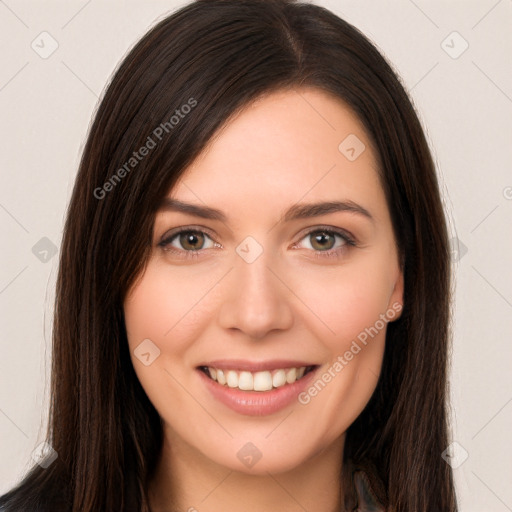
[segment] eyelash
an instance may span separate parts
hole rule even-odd
[[[317,226],[304,234],[300,240],[302,240],[313,233],[322,233],[330,235],[338,235],[345,243],[340,247],[326,251],[313,250],[315,258],[337,258],[341,257],[341,253],[346,251],[350,247],[357,246],[356,240],[350,235],[346,231],[337,229],[327,226]],[[191,233],[191,232],[204,234],[217,244],[210,233],[202,227],[192,227],[182,228],[169,234],[165,239],[157,244],[163,249],[184,259],[193,259],[201,257],[203,252],[208,249],[192,250],[177,250],[170,245],[175,238],[183,233]]]

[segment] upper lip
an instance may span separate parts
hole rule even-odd
[[[233,370],[254,372],[278,369],[297,368],[314,366],[318,366],[313,363],[304,361],[279,359],[262,361],[253,361],[237,359],[219,359],[198,365],[198,367],[209,367],[224,370]]]

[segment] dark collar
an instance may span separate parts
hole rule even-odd
[[[370,462],[358,463],[348,460],[344,466],[344,484],[345,510],[342,512],[385,512],[386,508],[387,498],[385,488],[374,466]]]

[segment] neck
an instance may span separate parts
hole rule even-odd
[[[193,447],[174,438],[172,444],[168,441],[172,436],[164,430],[164,444],[156,470],[149,486],[149,497],[152,512],[217,512],[221,510],[225,512],[262,512],[279,512],[311,510],[318,512],[340,512],[343,501],[341,478],[344,435],[294,468],[287,471],[274,472],[268,471],[263,474],[253,474],[241,472],[218,464],[207,458]]]

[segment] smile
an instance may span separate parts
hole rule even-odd
[[[292,384],[301,379],[316,367],[312,366],[304,366],[252,372],[227,369],[222,369],[209,366],[203,366],[199,369],[204,372],[209,378],[221,385],[231,388],[236,388],[242,391],[251,391],[266,392]]]
[[[211,361],[203,361],[196,367],[196,371],[207,392],[217,402],[240,414],[252,416],[264,416],[273,414],[288,407],[299,404],[296,397],[310,385],[320,367],[320,364],[313,364],[307,360],[271,359],[264,361],[254,361],[238,359],[220,359]]]

